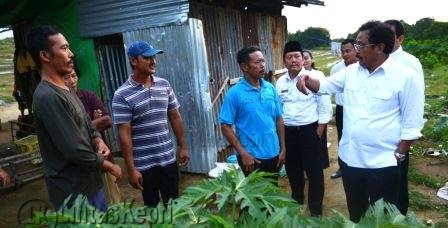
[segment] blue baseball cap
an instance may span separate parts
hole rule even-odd
[[[163,53],[163,51],[155,48],[151,45],[148,43],[144,41],[136,41],[131,43],[128,49],[128,56],[133,57],[141,55],[147,57],[149,57],[154,56],[154,55]]]

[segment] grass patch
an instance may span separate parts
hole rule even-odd
[[[416,184],[420,185],[424,185],[431,188],[436,190],[442,187],[443,185],[444,184],[440,181],[431,176],[429,176],[416,169],[416,168],[412,163],[410,164],[409,165],[408,176],[408,180],[413,183]]]
[[[425,70],[425,82],[426,88],[425,92],[426,96],[430,96],[428,97],[435,96],[446,95],[448,90],[448,77],[446,76],[448,71],[448,66],[444,65],[446,66],[441,66],[431,70]]]
[[[11,74],[7,74],[5,75],[0,75],[0,99],[3,100],[8,103],[12,103],[15,102],[15,99],[12,95],[13,88],[14,82],[14,76]]]
[[[419,192],[414,190],[410,190],[412,191],[409,191],[409,205],[412,209],[416,210],[435,209],[434,205],[431,203],[430,198],[430,197]]]
[[[312,50],[313,55],[315,62],[316,67],[326,75],[324,76],[330,76],[330,71],[332,66],[342,59],[340,56],[336,56],[332,54],[330,50],[326,49],[320,49],[316,50]]]

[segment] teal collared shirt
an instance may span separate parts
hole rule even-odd
[[[280,149],[279,137],[278,137],[276,124],[277,118],[281,118],[282,114],[282,106],[278,95],[272,84],[260,78],[260,90],[254,87],[243,78],[238,83],[229,90],[225,97],[219,117],[219,124],[225,124],[234,125],[236,130],[236,134],[243,147],[254,157],[260,159],[269,159],[279,155]]]

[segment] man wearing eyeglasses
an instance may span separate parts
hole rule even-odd
[[[423,91],[421,85],[415,79],[416,73],[390,57],[394,44],[395,35],[389,26],[377,21],[370,21],[360,26],[355,46],[359,62],[351,65],[328,78],[318,80],[305,74],[297,84],[298,89],[306,94],[308,89],[319,94],[324,94],[344,92],[344,98],[343,115],[344,127],[339,149],[339,156],[341,160],[342,177],[350,218],[353,222],[358,222],[367,209],[369,205],[382,198],[388,203],[397,204],[400,174],[399,164],[403,161],[412,143],[421,136],[421,130],[424,124],[423,117]]]
[[[425,87],[424,82],[424,75],[422,65],[418,59],[414,56],[407,52],[402,49],[401,45],[404,40],[404,27],[399,20],[388,20],[384,22],[389,25],[395,34],[395,40],[393,52],[391,53],[391,57],[397,61],[401,63],[410,69],[416,72],[417,76],[419,76],[416,79],[421,85],[424,92]],[[400,164],[400,186],[397,207],[403,215],[407,214],[409,204],[408,183],[408,177],[409,157],[409,153],[406,153],[406,157],[404,161]],[[425,98],[423,92],[423,100]]]

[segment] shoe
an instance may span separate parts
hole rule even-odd
[[[333,179],[340,178],[342,175],[342,173],[340,169],[339,168],[336,172],[331,175],[332,180]]]

